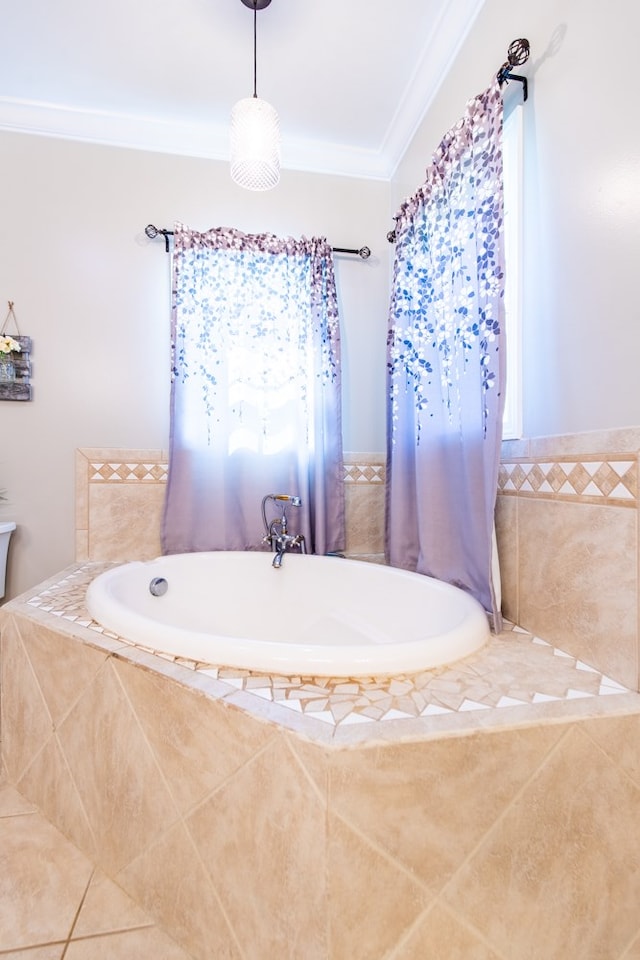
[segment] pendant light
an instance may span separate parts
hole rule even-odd
[[[239,100],[233,108],[231,115],[231,176],[234,182],[248,190],[263,191],[274,187],[280,180],[280,135],[278,114],[272,105],[257,97],[257,11],[267,7],[272,0],[240,0],[245,5],[254,11],[254,81],[253,96]]]

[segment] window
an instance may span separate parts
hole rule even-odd
[[[303,535],[309,552],[324,553],[344,550],[344,503],[340,401],[339,322],[331,249],[325,239],[278,238],[269,234],[249,235],[230,228],[217,228],[201,233],[176,223],[174,234],[172,335],[174,348],[169,469],[162,538],[165,552],[261,549],[259,515],[262,497],[276,491],[301,498],[302,505],[296,512],[297,533]]]
[[[506,273],[505,278],[505,301],[507,360],[506,394],[503,421],[503,439],[514,439],[522,437],[522,304],[523,164],[523,103],[516,103],[511,110],[506,105],[503,134],[504,200],[505,218],[504,232]]]

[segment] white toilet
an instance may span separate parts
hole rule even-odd
[[[15,522],[0,522],[0,600],[5,596],[5,588],[6,566],[9,542],[12,533],[16,528]]]

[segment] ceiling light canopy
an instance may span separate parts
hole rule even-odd
[[[256,191],[268,190],[276,185],[280,178],[280,131],[278,114],[272,105],[257,97],[257,11],[267,7],[272,0],[240,0],[243,4],[254,11],[254,77],[253,96],[239,100],[231,110],[231,163],[230,170],[233,181],[244,188]]]

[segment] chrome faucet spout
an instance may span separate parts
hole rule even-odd
[[[284,554],[287,550],[298,549],[305,554],[306,548],[303,534],[293,535],[289,533],[286,510],[287,506],[300,507],[302,502],[299,496],[284,494],[266,494],[262,501],[262,516],[264,527],[264,533],[262,543],[269,544],[274,553],[272,565],[276,570],[281,567]],[[266,505],[269,500],[281,506],[281,514],[270,521],[267,518],[267,512]]]
[[[301,533],[295,536],[283,533],[276,537],[274,546],[275,554],[272,562],[272,566],[277,569],[281,567],[284,555],[288,550],[299,548],[301,553],[306,553],[305,537]]]

